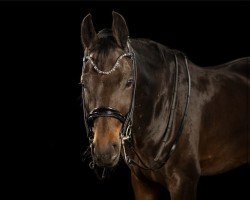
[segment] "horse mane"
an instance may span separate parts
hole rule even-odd
[[[99,39],[98,43],[94,49],[100,51],[97,53],[103,53],[107,51],[109,50],[107,49],[118,47],[118,45],[115,40],[114,36],[113,38],[112,30],[106,28],[99,31],[97,35]],[[174,50],[176,53],[179,50],[175,50],[171,49],[164,45],[149,39],[143,38],[134,38],[136,39],[132,39],[138,48],[147,47],[152,48],[162,55],[163,58],[166,53],[168,54],[172,54]]]
[[[97,36],[99,37],[97,38],[102,38],[113,37],[112,30],[110,29],[104,28],[106,29],[102,29],[102,30],[98,32]]]
[[[96,64],[102,69],[103,65],[104,64],[99,62],[102,61],[106,60],[107,57],[111,51],[115,50],[118,46],[118,45],[115,39],[112,34],[112,31],[109,29],[104,29],[100,31],[99,31],[97,35],[98,39],[98,41],[91,50],[91,51],[95,52],[97,56],[97,60]]]
[[[142,57],[143,55],[143,60],[148,63],[151,63],[151,65],[154,69],[160,67],[165,66],[165,64],[170,62],[173,61],[173,55],[176,54],[184,54],[178,50],[172,49],[164,45],[152,40],[143,38],[138,38],[136,39],[131,39],[131,42],[132,46],[139,57]],[[156,63],[160,64],[164,64],[162,65],[156,65]]]
[[[164,45],[149,39],[141,38],[131,38],[131,44],[135,51],[146,60],[151,64],[152,60],[160,61],[160,63],[167,63],[173,59],[173,54],[175,53],[179,53],[184,54],[178,50],[172,49]],[[105,28],[98,32],[97,37],[98,35],[98,41],[92,50],[98,55],[97,60],[102,61],[106,59],[109,53],[113,50],[117,48],[119,48],[119,46],[113,36],[112,30],[110,29]],[[102,67],[102,63],[96,63],[101,67]],[[146,55],[150,55],[151,56],[146,56]]]

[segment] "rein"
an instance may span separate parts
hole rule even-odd
[[[141,164],[140,164],[129,157],[126,153],[124,141],[122,144],[123,144],[124,155],[127,165],[134,165],[144,170],[149,170],[153,171],[158,170],[163,167],[170,157],[174,151],[176,147],[180,137],[182,134],[185,123],[185,121],[187,117],[190,98],[191,88],[191,81],[187,58],[183,54],[185,61],[186,71],[188,79],[188,91],[186,97],[186,101],[184,111],[179,128],[178,129],[177,134],[171,147],[170,151],[164,157],[166,158],[164,160],[160,160],[160,156],[161,158],[164,153],[165,154],[164,150],[166,146],[168,136],[171,130],[173,123],[174,115],[177,107],[177,103],[178,81],[178,75],[179,67],[178,60],[176,54],[174,54],[175,58],[175,67],[176,65],[175,79],[174,88],[171,99],[170,113],[169,114],[167,126],[165,130],[163,135],[163,139],[160,145],[160,147],[154,159],[154,162],[159,163],[159,165],[155,167],[147,166],[139,155],[135,150],[132,145],[130,147]]]
[[[118,58],[115,64],[110,71],[104,71],[100,70],[89,55],[88,56],[85,50],[85,55],[83,59],[83,66],[82,70],[81,83],[84,72],[86,62],[89,60],[91,64],[98,74],[109,75],[113,72],[120,66],[119,61],[125,57],[129,57],[133,62],[132,66],[134,83],[133,88],[132,97],[128,113],[124,117],[119,111],[114,108],[108,107],[101,107],[95,108],[88,113],[85,103],[84,96],[84,86],[82,89],[83,108],[84,116],[84,121],[88,138],[90,143],[90,149],[92,149],[93,135],[92,128],[95,120],[99,117],[112,117],[118,119],[122,124],[120,135],[123,152],[125,162],[129,166],[133,165],[145,170],[157,170],[161,168],[167,161],[174,151],[181,135],[183,130],[188,111],[189,102],[191,86],[191,82],[189,70],[188,63],[186,56],[184,56],[187,75],[188,77],[188,91],[186,96],[186,100],[185,107],[182,119],[176,136],[170,150],[166,155],[164,160],[160,160],[160,157],[164,154],[164,150],[166,145],[167,139],[172,127],[174,119],[174,115],[176,110],[177,104],[178,78],[179,68],[178,60],[175,52],[175,59],[175,66],[176,66],[174,87],[171,99],[171,103],[170,105],[171,109],[168,117],[168,121],[167,126],[164,132],[163,139],[160,145],[160,147],[153,161],[161,164],[156,167],[152,167],[145,164],[139,155],[135,150],[131,141],[132,133],[133,118],[135,103],[135,99],[137,79],[137,68],[136,63],[135,54],[130,44],[129,38],[127,42],[127,47],[128,51],[120,56]],[[127,151],[126,144],[130,144],[129,145],[130,150],[134,152],[135,155],[139,162],[137,162],[129,157]],[[95,169],[97,167],[93,160],[89,165],[91,169]],[[102,174],[101,179],[105,178],[106,168],[104,168]]]

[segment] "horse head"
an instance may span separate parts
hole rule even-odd
[[[83,101],[84,107],[85,123],[91,142],[91,153],[95,164],[101,167],[113,167],[118,163],[120,155],[122,138],[125,130],[129,125],[131,116],[131,109],[134,87],[134,78],[132,54],[129,49],[128,44],[128,38],[129,32],[125,20],[120,14],[113,12],[113,17],[112,30],[105,29],[96,34],[92,21],[90,13],[83,19],[81,29],[81,37],[84,48],[84,64],[81,78],[81,82],[83,89]]]

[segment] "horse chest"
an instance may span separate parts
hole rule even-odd
[[[131,168],[131,173],[134,173],[137,177],[138,178],[146,182],[151,182],[158,183],[162,185],[165,185],[166,183],[167,176],[164,169],[159,170],[155,171],[149,170],[143,170],[136,168],[138,167],[135,167]]]

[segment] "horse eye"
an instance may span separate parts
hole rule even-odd
[[[129,79],[126,84],[126,87],[130,87],[134,84],[134,80],[133,79]]]

